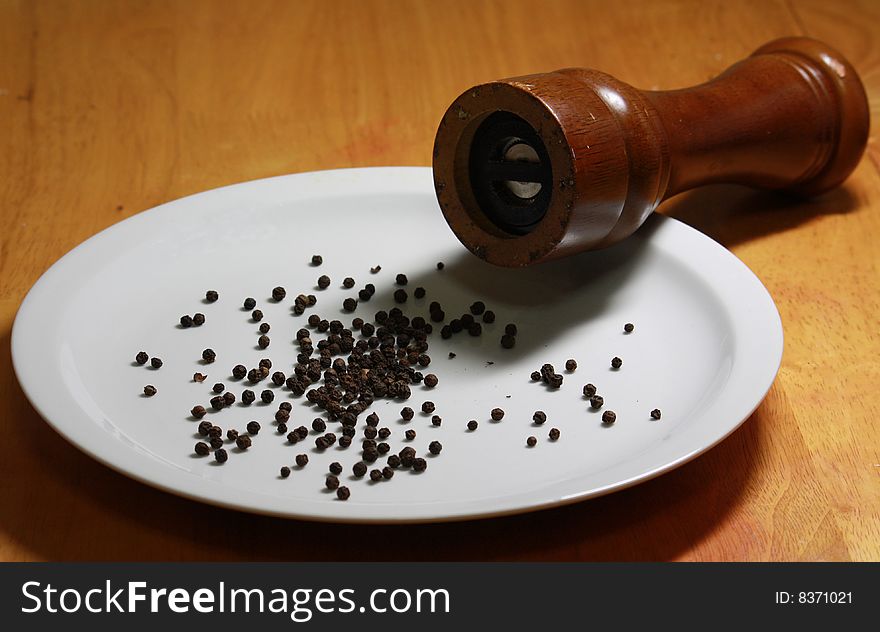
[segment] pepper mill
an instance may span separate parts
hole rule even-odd
[[[692,88],[669,91],[642,91],[599,71],[576,68],[494,81],[468,89],[451,104],[440,123],[433,151],[434,183],[440,207],[453,232],[472,253],[495,265],[518,267],[612,245],[633,233],[664,199],[703,184],[726,182],[815,196],[838,185],[853,171],[863,152],[868,137],[869,115],[866,93],[853,67],[833,48],[810,38],[792,37],[771,41],[709,82]]]

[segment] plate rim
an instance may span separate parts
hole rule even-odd
[[[77,436],[74,427],[63,421],[56,421],[41,402],[42,398],[28,374],[26,351],[22,349],[37,319],[27,317],[38,297],[64,269],[65,263],[80,253],[110,238],[123,228],[173,210],[196,199],[206,200],[234,189],[262,188],[273,184],[324,179],[344,179],[376,192],[401,193],[424,193],[424,186],[432,181],[431,167],[406,166],[401,167],[365,167],[303,172],[256,179],[227,185],[188,195],[139,212],[105,228],[68,251],[43,272],[24,297],[14,319],[10,341],[13,371],[28,402],[53,430],[82,452],[115,471],[137,481],[184,498],[228,509],[269,516],[319,522],[362,524],[406,524],[451,522],[493,518],[547,509],[575,503],[625,489],[657,477],[689,462],[717,446],[745,423],[765,399],[780,369],[784,348],[784,333],[779,312],[768,290],[748,266],[720,243],[694,228],[672,217],[654,213],[649,221],[667,231],[678,231],[709,248],[729,265],[733,266],[764,300],[771,326],[765,333],[776,348],[764,348],[768,359],[762,381],[761,394],[746,412],[732,415],[741,419],[724,426],[724,430],[714,439],[662,465],[614,483],[561,497],[557,496],[538,502],[516,503],[512,506],[487,510],[446,512],[438,515],[379,516],[318,514],[259,506],[259,495],[251,495],[258,500],[251,504],[223,499],[218,496],[174,486],[141,473],[134,467],[127,467],[124,458],[108,458],[100,448],[100,442]],[[336,194],[345,187],[331,188]],[[131,451],[125,450],[119,453],[127,456]],[[352,190],[346,189],[343,195],[350,195]]]

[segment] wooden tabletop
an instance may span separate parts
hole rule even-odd
[[[10,330],[20,301],[39,276],[64,253],[95,233],[135,213],[181,196],[231,183],[292,172],[370,165],[429,165],[435,128],[447,105],[465,88],[483,81],[570,66],[595,67],[641,88],[665,89],[700,84],[773,37],[802,34],[825,40],[848,57],[861,74],[877,121],[880,89],[880,4],[872,1],[777,1],[426,1],[61,1],[0,0],[0,437],[0,560],[373,560],[879,560],[880,549],[880,153],[873,133],[865,159],[843,187],[817,200],[801,203],[733,186],[715,186],[674,198],[661,208],[729,247],[761,278],[778,305],[786,333],[782,369],[766,400],[743,426],[715,449],[676,471],[632,489],[557,510],[470,523],[400,527],[330,526],[254,516],[201,505],[141,485],[100,465],[63,440],[30,408],[10,368]]]

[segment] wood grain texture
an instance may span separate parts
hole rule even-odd
[[[880,108],[880,11],[873,1],[526,2],[302,1],[0,1],[0,299],[0,431],[6,448],[0,461],[0,560],[157,559],[161,560],[278,559],[760,560],[880,560],[880,431],[877,386],[880,381],[880,248],[880,154],[874,132],[867,155],[845,186],[808,204],[732,186],[708,187],[674,198],[660,207],[730,247],[763,280],[779,306],[787,337],[781,373],[765,401],[743,427],[711,452],[674,472],[627,491],[559,510],[477,523],[393,528],[318,525],[238,514],[180,499],[138,484],[99,465],[57,436],[28,405],[11,371],[9,341],[15,311],[30,286],[62,254],[96,232],[134,213],[171,199],[220,185],[291,172],[351,166],[429,164],[434,131],[448,103],[466,87],[488,80],[573,66],[595,67],[642,89],[668,89],[702,82],[772,38],[803,34],[826,40],[853,63],[865,82],[874,116]]]

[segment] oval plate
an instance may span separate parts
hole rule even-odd
[[[780,366],[783,337],[778,311],[764,287],[743,263],[714,241],[680,222],[655,214],[635,236],[614,247],[526,269],[498,269],[475,258],[456,241],[438,209],[429,168],[376,168],[307,173],[255,181],[205,192],[159,206],[110,227],[63,256],[33,286],[17,314],[12,337],[13,364],[22,388],[38,412],[71,443],[110,467],[157,488],[216,505],[279,516],[343,522],[423,522],[496,516],[570,503],[621,489],[675,468],[714,446],[742,423],[764,398]],[[433,400],[441,427],[420,411],[408,425],[399,418],[402,401],[377,400],[372,407],[390,431],[393,452],[409,444],[428,458],[428,469],[420,475],[401,468],[391,480],[375,483],[351,476],[351,466],[359,460],[360,431],[352,447],[316,451],[314,437],[293,446],[272,425],[279,401],[293,404],[291,427],[310,424],[319,411],[267,380],[251,389],[274,391],[273,404],[241,405],[241,391],[251,385],[230,378],[233,365],[256,366],[261,358],[272,358],[275,369],[289,374],[296,357],[295,334],[311,312],[349,324],[354,315],[371,320],[378,309],[390,309],[396,273],[408,274],[406,314],[428,316],[429,301],[440,301],[450,320],[481,299],[498,315],[495,324],[483,324],[483,336],[430,337],[431,371],[440,378],[436,389],[414,386],[408,404],[419,412],[422,401]],[[193,404],[208,405],[216,381],[235,393],[239,403],[206,417],[225,430],[257,419],[264,428],[247,452],[231,449],[226,465],[193,455],[197,422],[188,415]],[[351,498],[344,503],[322,487],[331,460],[342,463]],[[257,325],[242,306],[244,297],[255,297],[271,328],[269,349],[257,348]],[[530,373],[551,362],[565,378],[559,391],[531,381]],[[378,293],[351,315],[340,304],[366,283],[374,283]],[[606,399],[602,411],[592,411],[581,390],[590,381]],[[293,298],[300,293],[317,295],[317,305],[298,317],[292,311]],[[137,365],[132,360],[140,349],[165,360],[160,371]],[[517,347],[504,351],[498,341],[509,321],[518,324]],[[309,453],[310,463],[283,480],[277,472],[301,453]],[[205,325],[185,330],[178,325],[181,314],[205,313]],[[285,286],[288,298],[278,304],[269,298],[273,286]],[[600,422],[603,410],[615,410],[618,422],[609,427]],[[209,346],[217,352],[217,362],[204,365],[200,353]],[[330,275],[332,285],[322,292],[314,286],[319,275]],[[207,289],[219,290],[220,300],[210,305],[202,301]],[[534,411],[544,410],[549,421],[540,427],[531,422]],[[429,441],[443,443],[440,456],[426,455]],[[501,423],[488,417],[495,406],[507,411]],[[353,291],[340,287],[346,275],[357,280]],[[573,374],[562,369],[568,357],[579,363]],[[154,398],[141,395],[146,383],[158,387]],[[609,368],[613,355],[624,359],[619,371]],[[196,370],[209,375],[203,384],[191,379]],[[323,266],[309,264],[314,253],[323,254]],[[419,301],[411,295],[421,285],[428,295]],[[551,427],[562,431],[558,441],[547,439]],[[416,440],[404,441],[405,429],[417,430]],[[535,448],[525,447],[529,435],[539,438]],[[465,428],[472,418],[480,424],[474,433]],[[632,334],[622,332],[626,321],[636,324]],[[661,421],[650,418],[654,407],[662,410]]]

